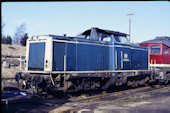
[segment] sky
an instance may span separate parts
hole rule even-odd
[[[1,2],[1,23],[4,23],[5,25],[2,30],[4,35],[9,35],[13,37],[16,31],[16,28],[25,22],[26,27],[26,31],[29,37],[40,35],[49,35],[47,34],[61,35],[65,34],[68,36],[75,36],[92,27],[97,27],[103,29],[117,31],[129,34],[129,20],[131,17],[131,42],[139,43],[148,40],[153,39],[157,36],[170,36],[170,2],[168,1],[108,1],[97,1],[89,2],[91,1],[77,2],[63,2]],[[132,13],[135,14],[131,16],[127,16],[128,13]]]

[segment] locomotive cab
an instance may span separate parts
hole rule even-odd
[[[129,41],[127,37],[128,35],[124,33],[121,33],[116,31],[104,30],[97,28],[93,28],[88,30],[81,34],[84,35],[85,35],[85,39],[89,39],[91,41],[97,40],[98,41],[104,45],[106,45],[106,47],[103,46],[102,49],[103,61],[105,64],[103,65],[105,65],[103,69],[108,70],[122,70],[131,69],[131,46]]]
[[[30,38],[32,39],[27,39],[26,55],[25,68],[26,71],[50,71],[52,66],[51,67],[52,61],[51,56],[52,56],[51,52],[52,48],[52,38],[48,36],[37,36],[35,37]]]

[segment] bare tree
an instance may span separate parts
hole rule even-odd
[[[5,25],[5,24],[2,20],[1,23],[1,39],[3,39],[5,37],[3,33],[3,29]]]
[[[11,36],[7,35],[6,42],[6,44],[10,44],[11,45],[12,44],[12,40]]]
[[[21,45],[21,41],[23,37],[24,37],[26,33],[25,34],[26,28],[26,26],[24,22],[23,24],[22,24],[16,28],[16,31],[13,38],[13,44]]]
[[[5,35],[3,33],[3,29],[5,26],[5,24],[2,20],[1,23],[1,42],[2,44],[6,44],[7,42]]]
[[[21,43],[22,46],[26,46],[26,40],[28,39],[28,35],[27,32],[24,36],[23,38],[22,36]]]

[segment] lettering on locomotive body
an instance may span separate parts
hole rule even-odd
[[[126,53],[124,53],[124,56],[123,61],[130,61],[128,57],[128,54]]]

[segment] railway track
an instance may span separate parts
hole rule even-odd
[[[93,104],[87,104],[84,106],[79,107],[77,106],[72,107],[73,109],[67,111],[74,113],[81,110],[82,109],[92,109],[96,107],[96,106],[103,105],[111,103],[118,101],[124,100],[130,98],[137,96],[141,96],[147,94],[162,91],[160,90],[170,89],[170,85],[165,86],[163,85],[155,85],[153,86],[149,86],[138,88],[127,90],[120,91],[111,93],[101,94],[93,96],[86,97],[82,98],[71,98],[70,101],[80,103],[89,103],[93,102]],[[51,111],[49,112],[52,113],[56,110],[55,109]],[[69,106],[64,106],[67,107],[71,107]],[[63,107],[62,105],[61,107]]]
[[[57,109],[61,107],[70,108],[71,109],[69,109],[65,111],[73,112],[80,111],[78,110],[85,109],[92,109],[96,107],[96,106],[108,104],[114,102],[124,100],[133,97],[143,95],[148,93],[157,92],[166,89],[170,89],[170,85],[164,86],[166,85],[155,85],[151,86],[147,86],[133,89],[127,89],[119,91],[113,92],[108,93],[104,92],[101,94],[101,93],[90,96],[82,95],[84,96],[75,96],[71,98],[68,98],[68,100],[65,104],[60,106],[60,107],[56,108]],[[19,100],[24,97],[24,98],[30,100],[28,99],[32,97],[32,95],[28,96],[29,95],[25,96],[21,95],[23,96],[16,96],[16,98],[1,99],[4,103],[8,104],[9,101],[12,102],[19,99]],[[54,113],[55,109],[53,107],[53,110],[49,111],[52,113]],[[46,100],[47,99],[51,99],[54,97],[49,98],[46,94],[45,97],[47,96]],[[78,104],[76,105],[78,106],[74,106],[74,103]],[[64,99],[60,98],[62,102]],[[70,106],[71,104],[75,107]],[[37,97],[40,99],[41,99],[41,97]],[[70,105],[68,104],[67,103],[67,102],[70,103]],[[35,97],[36,99],[36,95],[34,95]],[[42,98],[44,98],[43,96]],[[58,101],[60,101],[59,99]],[[82,104],[83,102],[83,106]],[[80,107],[79,105],[80,103]]]
[[[126,90],[115,92],[103,94],[99,94],[94,96],[91,96],[83,98],[72,98],[69,100],[73,101],[76,101],[83,102],[96,100],[110,96],[119,96],[119,95],[131,93],[144,90],[148,89],[152,86],[147,86],[145,87],[138,88],[127,90]],[[158,87],[160,86],[155,86]]]

